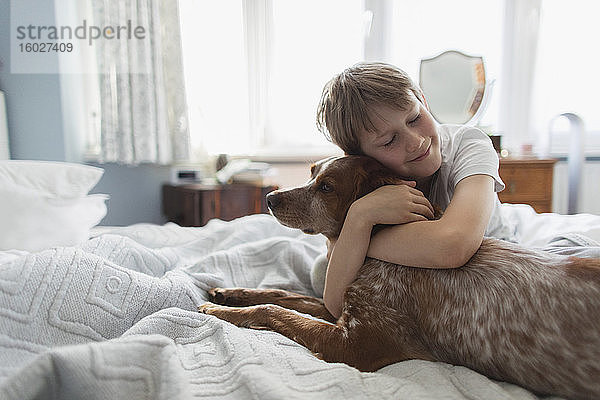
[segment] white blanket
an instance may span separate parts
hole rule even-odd
[[[0,252],[0,399],[187,399],[193,397],[228,399],[396,399],[535,399],[534,395],[514,385],[495,382],[464,367],[414,360],[390,365],[375,373],[363,373],[343,364],[328,364],[314,357],[307,349],[276,333],[239,328],[210,316],[197,313],[196,306],[206,300],[206,289],[216,286],[236,286],[286,289],[311,295],[310,270],[314,259],[326,250],[324,237],[307,235],[281,226],[271,216],[261,215],[242,218],[229,223],[213,220],[204,228],[183,228],[173,224],[161,226],[143,224],[111,230],[78,247],[52,249],[38,253]]]

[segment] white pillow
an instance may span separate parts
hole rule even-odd
[[[86,165],[62,162],[19,160],[0,160],[0,187],[15,187],[31,189],[42,195],[53,197],[72,198],[84,196],[97,184],[103,174],[103,169]]]
[[[87,195],[88,191],[95,185],[103,173],[103,169],[83,165],[53,162],[21,161],[0,161],[0,250],[13,250],[38,251],[58,246],[73,246],[86,241],[89,237],[90,231],[107,213],[105,202],[108,196],[100,194]]]

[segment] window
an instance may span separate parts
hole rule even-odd
[[[252,141],[249,129],[248,71],[244,43],[244,23],[241,0],[216,1],[180,0],[181,37],[183,50],[183,60],[189,116],[189,122],[192,148],[197,152],[226,153],[242,153],[251,147]]]
[[[190,129],[194,146],[207,153],[258,154],[330,153],[338,150],[317,131],[315,123],[316,110],[323,85],[336,73],[346,67],[363,59],[364,37],[364,9],[362,0],[307,0],[302,2],[291,0],[214,1],[180,0],[180,7],[185,74],[190,112]]]
[[[315,126],[316,110],[323,86],[334,75],[351,65],[363,60],[364,46],[363,1],[351,0],[307,0],[303,1],[289,0],[272,1],[273,10],[272,43],[269,69],[265,134],[265,146],[274,151],[280,151],[286,149],[327,149],[327,142]]]
[[[450,49],[483,56],[488,80],[494,83],[489,107],[480,124],[491,132],[502,131],[504,144],[518,151],[524,143],[538,144],[538,138],[547,137],[550,121],[558,114],[569,111],[583,116],[588,131],[600,132],[595,88],[600,87],[600,55],[590,47],[588,38],[598,37],[600,29],[594,18],[600,12],[600,5],[586,0],[523,2],[519,0],[458,0],[450,2],[439,0],[227,0],[180,0],[180,5],[191,134],[196,146],[211,154],[223,152],[231,154],[321,154],[338,150],[316,130],[314,118],[321,90],[326,81],[347,66],[365,59],[389,62],[402,67],[417,81],[420,60]]]
[[[542,137],[548,131],[550,122],[559,114],[572,111],[583,118],[588,135],[586,145],[588,152],[598,154],[600,150],[600,119],[598,93],[600,86],[600,54],[595,47],[590,45],[590,38],[600,37],[600,26],[597,20],[600,13],[600,3],[583,0],[575,0],[568,2],[556,0],[544,0],[542,3],[532,104],[533,127]],[[568,146],[568,133],[570,128],[565,120],[558,120],[552,126],[552,131],[556,133],[550,151],[554,153],[565,153]]]
[[[368,52],[370,58],[394,63],[406,69],[417,82],[419,60],[452,48],[484,57],[488,76],[497,80],[500,67],[502,22],[503,0],[481,3],[477,0],[461,0],[457,2],[419,1],[307,0],[241,0],[217,1],[180,0],[184,66],[187,83],[191,133],[195,146],[209,153],[252,154],[326,153],[338,150],[317,131],[315,124],[316,109],[323,85],[335,74],[355,63],[363,60]],[[496,124],[498,111],[493,99],[482,123]],[[367,40],[372,28],[387,36],[379,40]]]

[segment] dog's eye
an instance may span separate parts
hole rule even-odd
[[[332,185],[331,185],[328,183],[324,182],[319,185],[319,190],[326,193],[331,192],[333,189]]]

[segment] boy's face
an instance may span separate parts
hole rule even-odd
[[[431,176],[438,170],[441,164],[441,154],[439,137],[437,133],[437,124],[425,106],[411,93],[413,100],[405,111],[383,106],[374,107],[374,112],[372,118],[376,131],[359,131],[361,148],[364,154],[372,157],[401,176],[417,180]]]

